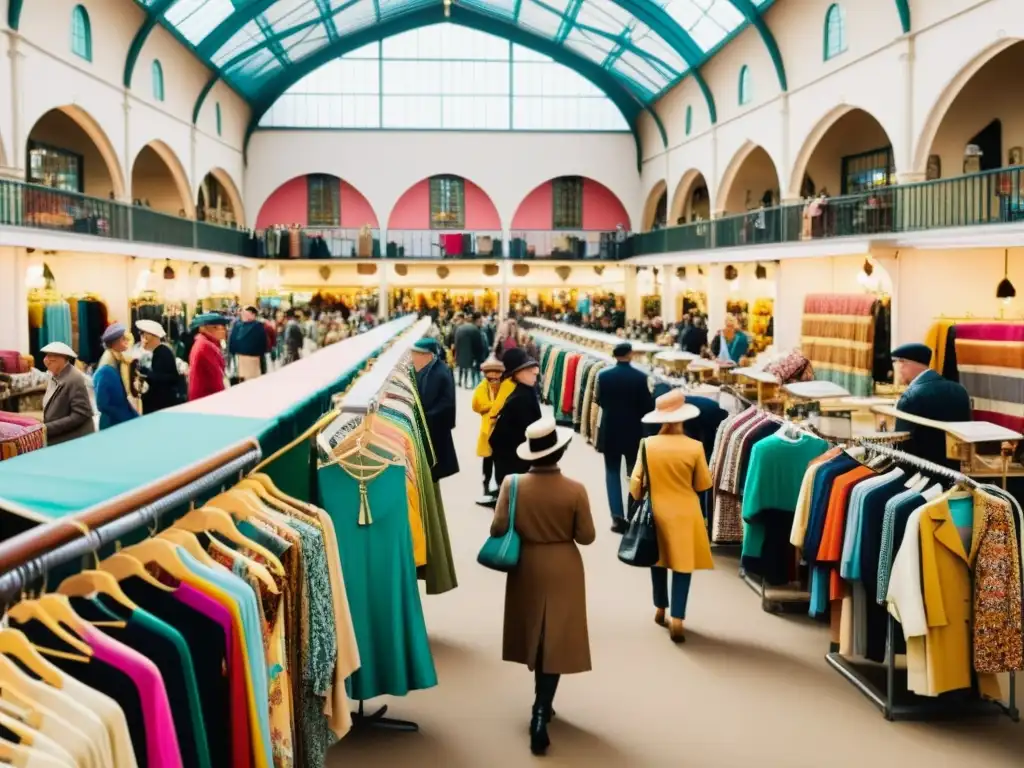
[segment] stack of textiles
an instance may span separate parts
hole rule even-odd
[[[885,662],[888,624],[897,620],[903,628],[894,632],[892,654],[907,654],[908,689],[920,695],[933,696],[978,685],[983,696],[1000,698],[994,674],[1023,669],[1021,607],[1021,510],[1016,501],[998,488],[963,482],[950,489],[928,477],[945,478],[944,469],[893,453],[894,458],[862,464],[863,448],[846,451],[835,448],[813,459],[804,476],[790,538],[811,568],[811,615],[831,615],[833,637],[841,654]]]
[[[45,447],[46,443],[46,433],[43,424],[36,419],[9,412],[0,411],[0,460],[6,460]]]
[[[596,356],[562,347],[545,339],[539,341],[541,377],[540,382],[542,400],[554,407],[556,421],[563,426],[571,426],[592,444],[598,444],[599,407],[597,403],[597,374],[608,365],[607,361]]]
[[[874,381],[885,381],[891,378],[891,367],[888,360],[890,342],[888,303],[870,294],[819,294],[806,296],[802,324],[802,352],[811,363],[818,379],[838,384],[857,396],[869,396],[874,392]]]
[[[1024,431],[1024,322],[961,322],[954,325],[935,324],[929,334],[928,340],[933,350],[932,367],[948,378],[959,381],[967,390],[972,399],[974,420],[993,422],[1013,431]]]
[[[71,310],[69,303],[53,290],[48,289],[30,294],[28,305],[29,317],[29,350],[36,362],[36,367],[43,371],[41,348],[53,342],[62,342],[74,348],[74,341]]]
[[[316,442],[318,458],[317,483],[319,497],[338,530],[341,562],[362,666],[348,682],[351,697],[362,700],[382,695],[405,696],[409,691],[435,687],[437,678],[427,634],[417,580],[424,579],[427,594],[440,594],[458,586],[439,486],[432,481],[430,469],[434,455],[414,378],[405,368],[392,373],[373,410],[362,417],[344,413],[325,421]]]
[[[255,473],[177,520],[165,531],[115,553],[96,567],[63,580],[56,593],[18,602],[8,612],[8,627],[0,631],[0,668],[6,700],[9,689],[26,718],[1,717],[0,748],[31,758],[43,752],[56,760],[44,764],[128,768],[323,766],[327,748],[352,727],[345,685],[359,665],[333,518],[323,510],[281,493],[266,476]]]

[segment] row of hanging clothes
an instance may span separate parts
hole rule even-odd
[[[611,363],[591,353],[577,351],[544,339],[538,339],[540,374],[541,399],[553,406],[557,423],[574,428],[590,443],[599,445],[600,408],[598,404],[598,374]]]
[[[327,748],[347,733],[352,723],[345,685],[360,665],[334,519],[327,511],[282,493],[267,476],[256,472],[158,532],[154,525],[148,536],[60,582],[55,591],[22,598],[7,608],[5,629],[0,630],[0,698],[10,705],[0,708],[0,761],[28,765],[130,768],[323,766]]]
[[[338,526],[340,551],[356,640],[363,666],[348,681],[351,696],[362,701],[383,695],[400,696],[437,685],[437,677],[425,623],[418,581],[424,581],[426,595],[442,594],[458,587],[440,486],[431,479],[431,468],[436,460],[415,380],[406,362],[390,372],[366,413],[347,413],[342,399],[342,413],[322,418],[315,442],[317,472],[314,493]]]

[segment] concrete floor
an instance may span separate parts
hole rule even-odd
[[[945,723],[889,723],[863,696],[825,663],[828,629],[802,616],[777,616],[762,612],[757,596],[737,577],[736,559],[716,554],[717,570],[695,574],[688,612],[686,645],[676,646],[653,620],[648,572],[623,566],[615,557],[619,538],[610,532],[602,462],[595,450],[577,436],[563,461],[563,472],[587,483],[599,540],[582,550],[587,571],[588,611],[594,671],[562,679],[555,705],[558,715],[550,729],[552,743],[544,765],[715,768],[886,768],[899,766],[1017,768],[1024,765],[1024,726],[1000,716]],[[430,766],[488,768],[529,765],[536,760],[528,750],[528,722],[533,696],[532,675],[523,667],[500,661],[504,576],[476,565],[475,556],[488,531],[491,513],[473,503],[480,492],[479,461],[474,454],[479,421],[470,408],[470,392],[459,389],[459,422],[455,437],[463,472],[443,482],[444,499],[460,585],[454,592],[423,599],[440,684],[435,688],[388,701],[393,716],[418,721],[420,733],[400,733],[369,729],[353,732],[329,752],[328,766]]]

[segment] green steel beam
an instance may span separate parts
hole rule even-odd
[[[12,30],[16,31],[19,29],[20,19],[23,10],[24,0],[9,0],[8,11],[8,27]]]
[[[515,0],[513,9],[513,13],[512,17],[514,22],[518,24],[518,21],[521,10],[523,0]],[[17,0],[12,0],[13,2]]]
[[[577,17],[584,3],[584,0],[570,0],[555,37],[556,42],[561,43],[565,41],[574,26]]]
[[[911,12],[909,4],[909,0],[895,0],[900,19],[901,27],[904,34],[908,34],[911,30]],[[13,4],[16,0],[12,0]]]
[[[123,76],[123,86],[130,89],[134,70],[148,37],[154,28],[159,22],[165,12],[176,0],[157,0],[150,5],[145,7],[145,17],[134,37],[127,54]]]
[[[220,78],[219,73],[214,73],[209,79],[200,92],[195,103],[192,116],[192,125],[197,124],[199,115],[204,102],[211,91]]]
[[[637,117],[646,105],[618,79],[590,60],[545,37],[530,32],[515,24],[487,14],[476,12],[458,4],[452,6],[450,18],[445,19],[443,5],[437,4],[398,14],[382,22],[352,33],[300,60],[265,83],[252,103],[252,111],[243,146],[245,150],[262,117],[289,87],[324,64],[372,42],[433,24],[448,22],[504,38],[515,44],[531,49],[571,68],[590,81],[609,97],[631,127],[638,149],[638,168],[642,162]]]
[[[781,91],[786,92],[789,88],[781,53],[773,34],[759,11],[750,0],[729,0],[736,10],[740,12],[750,25],[754,26],[761,38],[767,50],[775,68]],[[906,3],[908,0],[897,0],[897,3]]]
[[[327,34],[328,40],[333,43],[338,37],[338,31],[333,19],[329,15],[330,9],[328,0],[314,0],[319,12],[321,21]],[[374,0],[375,10],[377,20],[379,21],[379,0]]]
[[[253,19],[266,39],[268,48],[277,60],[283,67],[287,67],[290,63],[290,58],[280,43],[280,39],[274,29],[261,13]]]
[[[253,0],[241,8],[236,10],[209,33],[196,47],[196,51],[201,58],[211,60],[221,47],[229,41],[244,26],[275,4],[278,0]]]

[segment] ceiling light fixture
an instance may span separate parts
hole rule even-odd
[[[451,13],[451,7],[453,3],[453,0],[443,0],[444,14],[445,18],[449,18]]]
[[[767,277],[767,271],[765,266],[758,261],[755,271],[755,276],[757,280],[765,280]]]
[[[1008,249],[1004,249],[1004,277],[997,286],[996,295],[997,298],[1003,300],[1004,303],[1009,304],[1016,296],[1016,290],[1008,276]]]

